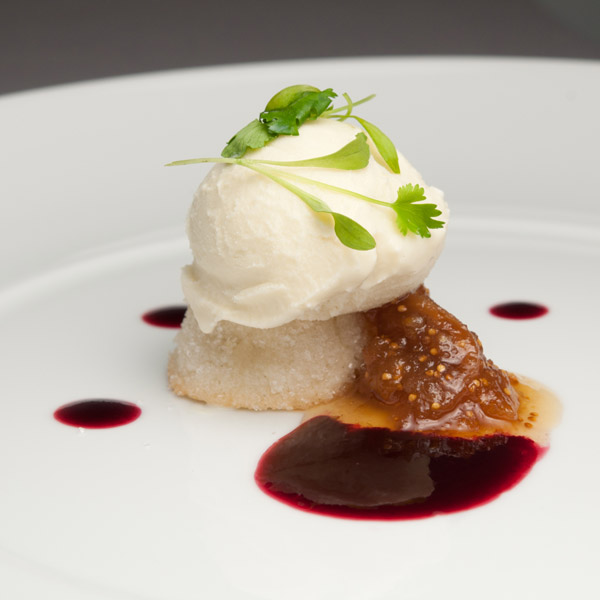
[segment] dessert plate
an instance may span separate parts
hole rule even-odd
[[[600,65],[592,62],[472,58],[369,58],[276,63],[189,70],[84,83],[1,98],[0,125],[2,133],[0,319],[1,387],[0,452],[0,596],[17,600],[188,600],[195,597],[216,600],[396,600],[400,598],[488,598],[584,596],[595,587],[599,530],[596,428],[600,415],[594,376],[598,364],[600,223],[598,154],[600,89]],[[554,390],[563,401],[564,417],[552,434],[550,450],[519,485],[489,504],[464,512],[413,521],[352,521],[299,512],[261,493],[252,477],[262,452],[301,421],[300,413],[255,413],[216,408],[177,398],[168,389],[164,370],[175,330],[149,326],[141,317],[147,310],[182,303],[178,271],[190,258],[183,229],[186,210],[205,167],[162,168],[169,160],[213,155],[274,91],[299,81],[349,92],[354,97],[379,94],[360,114],[381,125],[429,182],[444,190],[453,214],[445,252],[427,282],[435,299],[478,331],[489,357],[505,368],[535,378]],[[61,424],[52,415],[62,405],[85,398],[121,399],[140,406],[142,416],[128,425],[106,429],[81,429]],[[491,305],[515,299],[543,304],[550,312],[536,320],[502,320],[488,313]]]

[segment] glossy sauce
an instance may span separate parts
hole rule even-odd
[[[474,440],[344,424],[326,415],[311,419],[280,440],[263,455],[255,475],[259,487],[267,494],[294,507],[324,515],[360,519],[416,519],[473,508],[494,499],[520,481],[543,453],[542,449],[529,438],[518,436],[495,435]]]
[[[549,312],[548,308],[540,304],[527,302],[508,302],[506,303],[498,304],[490,308],[490,313],[495,316],[506,319],[519,320],[532,319],[541,317],[545,315]]]
[[[147,312],[142,315],[142,320],[146,323],[155,327],[170,328],[180,328],[187,309],[187,306],[169,306],[167,307],[159,308]]]
[[[54,413],[54,418],[62,424],[80,428],[93,429],[101,429],[122,426],[133,422],[140,416],[142,411],[137,405],[124,401],[104,399],[89,399],[71,403],[58,408]]]

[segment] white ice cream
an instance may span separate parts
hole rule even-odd
[[[322,320],[343,314],[371,309],[413,290],[424,281],[442,250],[446,228],[432,230],[430,239],[411,234],[401,235],[395,223],[395,213],[390,209],[331,191],[299,184],[326,202],[331,209],[353,218],[374,236],[377,247],[368,251],[357,251],[342,245],[335,235],[331,217],[317,215],[296,196],[271,180],[244,167],[221,164],[214,166],[196,192],[187,225],[194,263],[184,268],[182,279],[184,294],[203,332],[210,333],[220,320],[257,328],[271,328],[299,319]],[[399,154],[401,175],[393,174],[375,159],[376,150],[372,149],[372,156],[367,168],[354,171],[313,168],[294,168],[296,173],[388,202],[395,201],[399,187],[408,183],[418,184],[425,188],[426,202],[435,203],[443,214],[437,218],[447,223],[448,211],[441,190],[426,185],[418,172]],[[263,148],[246,154],[246,158],[291,161],[322,156],[336,151],[351,141],[361,129],[334,120],[320,119],[302,125],[299,136],[280,136]]]

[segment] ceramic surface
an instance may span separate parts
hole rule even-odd
[[[13,599],[78,600],[305,600],[388,600],[444,597],[448,599],[585,596],[596,586],[599,488],[595,440],[600,411],[594,377],[598,366],[600,221],[598,152],[600,89],[600,65],[590,62],[471,59],[388,59],[290,62],[172,72],[66,86],[0,98],[0,128],[2,132],[0,319],[0,393],[0,596]],[[487,355],[504,368],[531,376],[553,389],[562,400],[565,415],[553,434],[550,450],[522,483],[492,503],[470,511],[418,521],[364,522],[329,518],[296,511],[260,493],[252,477],[262,452],[301,421],[299,413],[254,413],[216,408],[174,397],[166,385],[165,366],[175,332],[146,325],[140,318],[147,309],[182,302],[178,271],[190,259],[183,223],[192,193],[208,167],[162,168],[170,160],[218,154],[230,135],[250,119],[274,91],[299,81],[347,92],[356,98],[374,92],[379,96],[360,113],[384,128],[430,183],[445,190],[452,214],[446,249],[428,281],[433,298],[467,322],[483,339]],[[118,398],[139,404],[144,414],[131,425],[106,430],[82,430],[61,425],[51,415],[61,404],[88,397]],[[490,305],[509,300],[539,301],[551,308],[548,316],[532,321],[503,321],[488,314]]]

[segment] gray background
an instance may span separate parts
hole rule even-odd
[[[337,2],[324,0],[269,1],[135,0],[0,0],[0,94],[61,83],[118,75],[185,67],[280,59],[377,55],[485,55],[562,57],[600,59],[600,0],[370,0]]]

